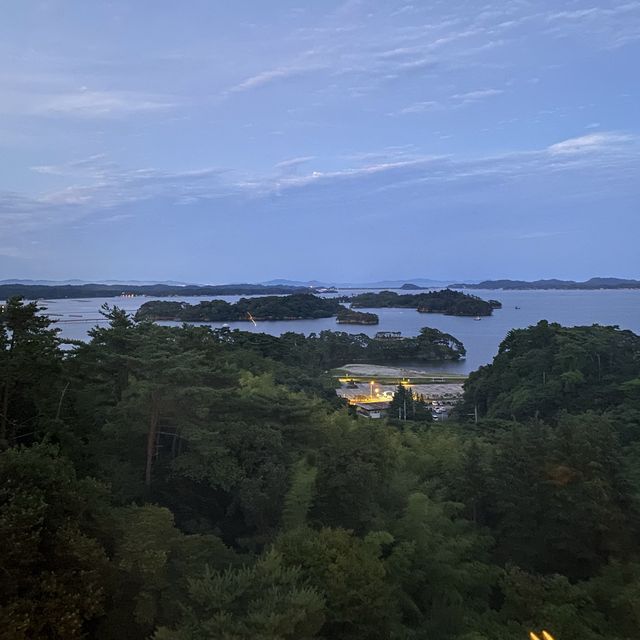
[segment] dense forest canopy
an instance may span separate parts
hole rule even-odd
[[[425,313],[441,313],[449,315],[470,316],[487,316],[492,314],[493,309],[501,307],[500,302],[494,300],[486,301],[476,296],[449,289],[415,294],[399,294],[393,291],[369,292],[356,295],[342,301],[350,301],[354,308],[384,308],[393,307],[417,309]]]
[[[462,342],[453,336],[430,327],[423,327],[418,336],[390,340],[371,337],[365,334],[356,334],[334,331],[323,331],[318,334],[313,333],[308,336],[292,332],[287,332],[278,337],[260,333],[253,333],[227,329],[215,330],[211,333],[229,345],[256,350],[263,356],[276,359],[289,365],[299,366],[309,370],[319,372],[348,363],[372,363],[433,362],[445,360],[458,360],[466,355],[466,350]]]
[[[576,411],[591,409],[601,411],[609,409],[623,402],[628,392],[628,382],[640,375],[640,337],[629,331],[623,331],[613,327],[594,326],[565,328],[558,324],[541,321],[533,328],[512,330],[501,344],[497,355],[492,363],[471,374],[466,386],[466,407],[469,411],[472,404],[478,407],[480,415],[490,417],[524,419],[540,417],[551,418],[561,410]]]
[[[339,402],[323,369],[342,348],[340,334],[270,336],[192,326],[168,327],[133,320],[118,308],[105,309],[110,325],[92,330],[90,340],[63,352],[54,326],[31,305],[13,299],[0,316],[0,533],[0,637],[4,640],[48,639],[261,640],[526,640],[530,630],[549,629],[557,640],[638,640],[640,575],[640,362],[637,336],[611,327],[567,328],[543,324],[508,335],[495,362],[470,378],[457,422],[437,424],[419,420],[368,420],[354,416]],[[544,411],[535,411],[538,400],[513,413],[520,393],[535,394],[545,387]],[[396,400],[400,415],[407,399]]]

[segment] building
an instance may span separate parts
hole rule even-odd
[[[391,331],[380,331],[375,334],[375,340],[399,340],[403,338],[401,332]]]
[[[356,408],[356,413],[361,416],[371,419],[379,419],[385,417],[390,404],[391,403],[382,401],[380,402],[360,402],[352,403]]]

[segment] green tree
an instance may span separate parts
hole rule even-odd
[[[389,638],[396,613],[391,590],[386,580],[386,571],[381,556],[381,543],[393,541],[389,534],[371,534],[363,540],[343,529],[323,529],[319,531],[303,528],[283,534],[276,542],[275,547],[282,556],[286,567],[300,567],[312,587],[325,598],[325,618],[321,633],[322,637],[346,640],[372,640]]]
[[[469,522],[459,517],[460,505],[436,501],[421,493],[414,493],[408,497],[404,512],[391,529],[396,542],[386,562],[389,572],[398,587],[403,626],[413,633],[409,637],[429,639],[445,639],[461,637],[474,629],[480,616],[486,608],[490,591],[497,578],[496,572],[488,562],[488,550],[491,539],[473,530]]]
[[[315,638],[324,621],[324,602],[318,591],[308,585],[300,568],[285,566],[280,554],[272,551],[252,565],[223,571],[207,570],[204,576],[190,581],[190,590],[182,621],[172,628],[163,627],[154,634],[154,640],[308,640]]]
[[[60,374],[61,354],[58,349],[57,329],[51,329],[52,321],[40,312],[44,309],[34,302],[24,303],[21,298],[10,298],[6,304],[0,306],[0,447],[20,441],[26,443],[37,439],[39,429],[55,420],[59,413],[61,378]]]
[[[90,624],[103,613],[110,569],[105,550],[100,541],[101,533],[98,524],[108,506],[108,497],[105,489],[92,481],[78,479],[70,462],[59,455],[55,447],[36,445],[30,448],[13,448],[0,454],[0,576],[0,639],[5,640],[24,640],[31,638],[46,640],[79,640],[85,637]]]
[[[424,397],[417,394],[407,385],[399,384],[394,394],[387,413],[388,418],[393,421],[406,421],[433,422],[431,408],[425,400]]]

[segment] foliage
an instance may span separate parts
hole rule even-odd
[[[310,294],[299,293],[285,296],[264,296],[248,298],[241,298],[237,303],[230,303],[223,300],[215,300],[203,301],[195,305],[182,302],[162,301],[150,301],[143,304],[136,313],[136,320],[174,320],[188,322],[245,321],[282,320],[309,319],[329,317],[342,313],[344,308],[334,299],[320,297]]]
[[[361,312],[343,307],[342,309],[338,311],[337,318],[337,322],[343,324],[352,324],[375,325],[379,323],[379,319],[378,315],[373,313]]]
[[[535,417],[552,418],[562,410],[573,412],[591,409],[600,411],[614,407],[625,401],[625,385],[640,375],[640,338],[631,332],[602,326],[564,328],[558,324],[541,321],[535,327],[511,330],[501,345],[493,363],[471,374],[465,386],[465,401],[463,412],[472,414],[476,406],[480,416],[520,419]]]
[[[640,473],[639,337],[612,327],[565,328],[545,323],[509,334],[493,363],[470,377],[461,413],[466,422],[419,423],[422,401],[402,386],[391,410],[411,419],[371,421],[352,417],[340,404],[323,372],[336,361],[464,352],[455,338],[428,328],[412,341],[374,339],[330,332],[305,337],[291,332],[279,338],[256,333],[136,322],[119,308],[103,308],[109,326],[92,329],[90,341],[63,352],[54,331],[35,305],[13,300],[2,317],[0,385],[7,405],[3,449],[0,453],[0,640],[153,638],[157,640],[244,639],[429,640],[509,640],[526,637],[530,629],[549,629],[558,640],[635,640],[640,622]]]
[[[105,601],[105,585],[108,580],[109,565],[105,550],[96,533],[96,520],[106,506],[106,491],[90,479],[78,479],[69,461],[59,455],[55,448],[44,445],[35,445],[30,448],[12,448],[0,454],[0,534],[2,541],[0,548],[0,637],[4,640],[20,640],[28,638],[79,639],[83,637],[85,626],[103,613]]]
[[[348,363],[359,362],[378,363],[410,361],[423,361],[456,360],[465,356],[466,352],[463,343],[451,335],[425,326],[416,337],[391,340],[370,337],[365,334],[352,334],[344,332],[323,331],[318,334],[313,333],[308,336],[291,332],[286,333],[279,337],[239,331],[219,330],[214,332],[220,340],[238,347],[252,349],[264,356],[313,372],[321,372]]]
[[[175,630],[161,628],[154,636],[154,640],[243,640],[251,638],[259,640],[305,640],[315,637],[323,621],[323,600],[318,592],[305,584],[303,573],[298,567],[287,567],[278,553],[270,552],[251,566],[221,571],[207,571],[203,577],[191,581],[187,607],[182,620]]]
[[[391,401],[387,413],[391,421],[404,421],[431,422],[432,418],[431,407],[426,402],[424,397],[414,393],[410,387],[400,384],[397,388]]]
[[[471,316],[487,316],[492,314],[493,309],[501,306],[500,302],[494,301],[487,302],[476,296],[449,289],[413,294],[399,294],[391,291],[369,292],[356,295],[348,299],[354,308],[379,308],[396,307],[417,309],[424,313],[443,313],[448,315]]]
[[[52,322],[47,316],[41,315],[42,308],[34,302],[25,304],[21,299],[13,297],[0,307],[0,447],[21,442],[28,443],[43,429],[50,428],[58,416],[56,404],[59,390],[62,386],[62,378],[60,370],[61,360],[57,330],[51,328]]]

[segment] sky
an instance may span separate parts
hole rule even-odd
[[[640,0],[505,0],[497,2],[377,0],[300,1],[23,0],[3,3],[0,27],[0,278],[179,280],[198,283],[255,282],[278,278],[348,282],[422,277],[434,279],[640,277]]]

